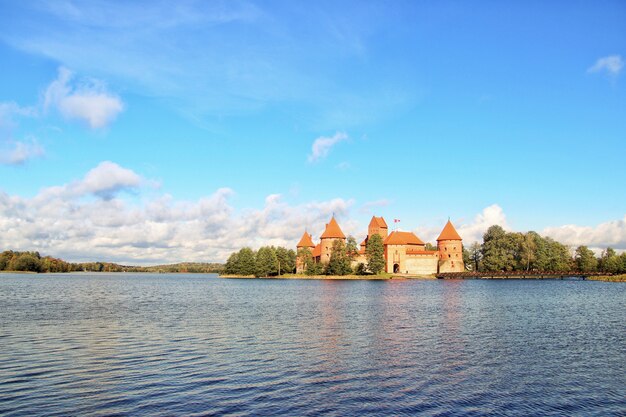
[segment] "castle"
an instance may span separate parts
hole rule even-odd
[[[359,252],[352,260],[353,267],[361,263],[367,265],[365,250],[369,238],[375,234],[380,235],[383,241],[385,265],[385,272],[391,273],[413,275],[424,275],[447,272],[462,272],[464,268],[462,252],[462,239],[450,221],[448,221],[437,239],[437,250],[427,250],[424,242],[412,232],[394,231],[389,233],[387,224],[383,217],[373,216],[369,224],[367,237],[361,242]],[[320,243],[315,245],[310,234],[306,230],[297,245],[298,252],[305,248],[310,251],[315,262],[322,263],[329,263],[333,242],[337,240],[346,241],[346,237],[333,216],[320,237]],[[297,260],[297,273],[303,273],[305,268],[304,259],[299,256]]]

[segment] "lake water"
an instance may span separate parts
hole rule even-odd
[[[220,279],[212,275],[89,274],[51,275],[0,275],[0,415],[108,415],[338,415],[487,415],[626,415],[626,284],[577,281],[336,281]]]

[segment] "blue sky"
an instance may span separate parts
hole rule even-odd
[[[183,260],[221,260],[240,245],[294,244],[305,226],[316,236],[334,211],[345,229],[360,238],[372,214],[401,219],[402,229],[416,231],[424,240],[432,240],[450,215],[466,241],[476,240],[489,224],[497,223],[516,231],[537,230],[573,245],[626,248],[626,166],[623,161],[626,150],[626,5],[622,2],[409,2],[182,2],[0,1],[0,248],[34,249],[75,260],[98,257],[125,262],[146,263]]]

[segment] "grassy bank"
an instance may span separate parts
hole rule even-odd
[[[597,276],[591,276],[586,279],[588,280],[600,281],[613,282],[626,282],[626,274],[621,274],[619,275]]]
[[[321,280],[388,280],[393,279],[397,280],[402,279],[436,279],[436,277],[429,275],[403,275],[384,273],[376,275],[315,275],[293,274],[285,274],[280,276],[266,277],[262,277],[260,278],[279,279],[298,279]],[[228,275],[220,274],[221,278],[247,279],[256,277],[252,276]]]

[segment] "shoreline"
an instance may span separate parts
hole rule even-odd
[[[287,280],[291,279],[296,280],[300,279],[303,280],[407,280],[411,279],[416,280],[436,280],[436,276],[422,275],[397,275],[399,274],[376,275],[315,275],[287,274],[279,276],[263,277],[256,277],[252,275],[244,276],[238,275],[220,274],[218,278],[231,279],[268,279]]]

